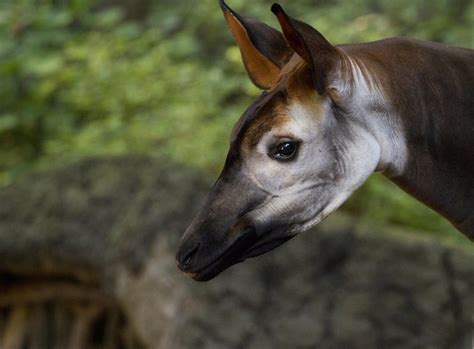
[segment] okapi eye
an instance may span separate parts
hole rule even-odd
[[[278,160],[289,160],[289,159],[293,158],[296,153],[297,149],[297,143],[293,141],[284,141],[286,142],[279,143],[276,147],[271,154],[272,157]]]

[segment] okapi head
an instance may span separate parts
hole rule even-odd
[[[377,89],[371,89],[363,78],[357,87],[358,77],[362,72],[356,69],[340,48],[332,45],[316,30],[307,24],[288,16],[279,5],[273,4],[272,10],[281,25],[282,33],[249,17],[241,16],[220,1],[226,20],[239,47],[245,67],[251,79],[263,92],[245,112],[232,131],[229,150],[223,171],[213,187],[205,204],[183,236],[177,257],[178,268],[200,281],[209,280],[231,265],[269,251],[322,220],[342,204],[374,171],[385,166],[381,153],[384,140],[377,139],[377,135],[360,120],[385,107],[379,98]]]

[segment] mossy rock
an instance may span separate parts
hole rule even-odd
[[[382,348],[463,348],[469,344],[473,324],[474,304],[474,249],[468,239],[465,246],[457,246],[431,237],[389,232],[384,227],[358,228],[352,219],[336,214],[323,223],[268,254],[231,268],[208,283],[197,283],[181,273],[175,265],[174,256],[179,239],[210,188],[210,180],[200,172],[178,165],[144,157],[117,157],[88,159],[66,167],[29,176],[0,191],[0,290],[4,283],[14,284],[16,275],[23,279],[74,280],[74,285],[86,286],[112,300],[145,347],[161,349],[196,348]]]
[[[19,273],[29,275],[49,274],[96,278],[109,273],[111,267],[119,263],[134,269],[140,268],[148,255],[150,246],[158,233],[167,233],[178,239],[209,188],[209,183],[202,174],[184,167],[144,157],[117,157],[113,158],[93,158],[56,170],[34,174],[0,191],[0,273]]]

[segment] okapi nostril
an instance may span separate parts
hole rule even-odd
[[[183,254],[181,259],[180,257],[180,262],[183,267],[187,267],[190,265],[193,258],[195,256],[201,245],[201,243],[198,243],[197,245],[188,251],[184,253]]]

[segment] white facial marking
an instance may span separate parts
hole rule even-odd
[[[281,222],[291,234],[300,232],[321,221],[340,206],[355,190],[361,186],[374,171],[381,170],[396,174],[404,170],[407,159],[407,150],[401,124],[396,123],[387,100],[375,79],[368,78],[370,74],[363,74],[367,69],[350,59],[354,81],[354,85],[350,88],[342,83],[334,86],[343,96],[345,113],[340,115],[334,110],[328,97],[321,97],[315,92],[313,103],[291,102],[286,108],[288,115],[287,121],[279,124],[262,136],[256,147],[244,161],[244,174],[269,195],[266,201],[249,213],[249,217],[257,224],[264,226],[270,222]],[[278,144],[279,139],[292,139],[300,142],[297,157],[289,161],[281,162],[268,156],[271,148]]]
[[[352,113],[363,122],[364,126],[373,134],[379,144],[381,150],[380,161],[377,167],[379,171],[388,171],[394,175],[400,174],[404,172],[408,159],[407,143],[403,131],[403,126],[396,115],[391,115],[393,112],[383,91],[380,87],[380,83],[372,76],[366,66],[361,62],[348,58],[351,64],[355,86],[352,90]],[[364,76],[362,69],[369,73]],[[379,105],[378,109],[373,107]]]
[[[255,183],[271,195],[262,205],[251,213],[252,221],[264,224],[271,216],[279,218],[287,213],[291,213],[291,229],[293,233],[299,232],[320,221],[342,204],[353,191],[359,187],[374,170],[379,160],[380,151],[375,140],[365,130],[361,130],[362,135],[359,140],[350,144],[345,151],[341,151],[338,158],[334,158],[334,148],[340,146],[344,148],[343,142],[338,146],[338,139],[331,139],[324,135],[324,125],[328,123],[328,119],[335,117],[331,114],[329,101],[322,100],[319,115],[315,115],[306,106],[300,103],[293,103],[288,106],[289,121],[279,128],[267,132],[260,140],[256,148],[255,154],[245,162],[245,173]],[[267,156],[269,149],[280,136],[301,140],[301,145],[296,158],[289,162],[280,162]]]

